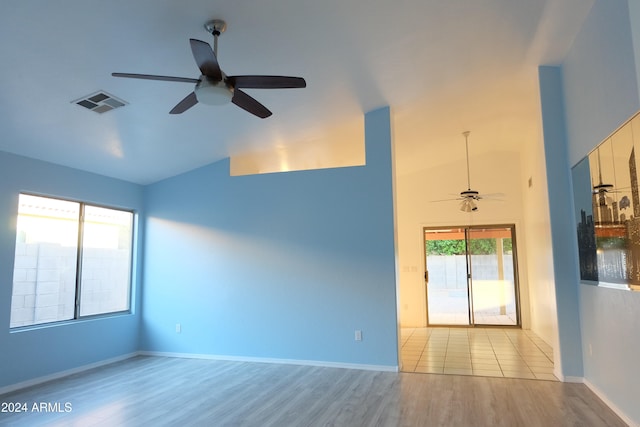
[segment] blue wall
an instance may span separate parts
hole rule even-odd
[[[558,67],[544,67],[539,68],[540,93],[542,113],[544,143],[553,252],[554,275],[561,370],[563,376],[580,378],[583,374],[579,303],[576,235],[571,180],[568,158],[561,71]]]
[[[146,238],[142,350],[251,358],[299,360],[385,367],[397,367],[397,330],[390,116],[388,107],[365,114],[367,166],[234,177],[230,177],[228,159],[149,186],[146,192]],[[354,330],[362,330],[362,342],[354,340]],[[176,333],[176,322],[181,324],[181,333]]]
[[[638,110],[638,88],[636,80],[634,55],[628,9],[626,0],[596,0],[593,6],[562,65],[562,71],[566,112],[567,134],[569,142],[569,163],[573,166],[598,144]]]
[[[129,183],[6,153],[0,152],[0,221],[3,225],[0,229],[0,387],[6,386],[135,352],[138,348],[139,330],[139,310],[134,310],[134,314],[58,324],[54,326],[42,326],[16,332],[9,330],[16,231],[16,219],[18,208],[18,195],[22,191],[78,200],[142,211],[143,187]],[[139,286],[135,286],[132,304],[139,304]],[[139,284],[140,272],[135,271],[136,281]],[[140,231],[139,242],[142,236]]]
[[[565,202],[553,200],[552,187],[558,186],[554,193],[565,193],[567,186],[565,179],[569,166],[575,164],[640,108],[630,25],[639,25],[630,22],[627,2],[623,0],[596,0],[593,7],[564,62],[560,68],[550,68],[541,73],[541,92],[545,117],[555,114],[556,130],[562,120],[566,120],[568,157],[568,164],[562,166],[557,160],[547,163],[550,187],[550,200],[552,223],[561,224],[564,220],[573,234],[552,227],[555,265],[563,261],[577,263],[575,256],[577,245],[573,215],[566,210]],[[640,407],[637,400],[640,395],[640,365],[637,358],[640,353],[640,294],[580,284],[565,265],[566,279],[555,286],[566,286],[574,296],[573,286],[578,288],[579,313],[582,347],[581,355],[585,382],[631,423],[640,424]],[[561,153],[564,148],[554,145],[563,143],[560,139],[547,139],[547,126],[545,122],[545,148]],[[567,341],[573,344],[579,338],[562,336],[561,350],[565,348]],[[558,302],[558,319],[567,314]],[[546,107],[555,103],[555,112]],[[573,306],[568,314],[575,316]],[[557,109],[559,103],[565,107]]]
[[[228,160],[146,187],[14,155],[0,152],[0,220],[7,226],[0,228],[0,325],[0,388],[133,353],[141,348],[146,350],[269,359],[284,359],[395,368],[398,364],[390,117],[388,107],[366,114],[367,166],[239,177],[229,177]],[[133,300],[134,314],[40,326],[10,333],[9,327],[18,194],[23,191],[136,210],[140,215],[137,262]],[[363,341],[354,341],[354,330],[362,330]],[[175,323],[182,323],[181,334],[175,333]],[[144,225],[151,231],[144,241]],[[145,290],[140,284],[145,271]],[[144,310],[144,335],[141,327]]]

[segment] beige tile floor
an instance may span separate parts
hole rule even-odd
[[[553,349],[531,331],[518,329],[484,328],[439,328],[402,328],[401,333],[401,350],[402,372],[409,372],[466,375],[536,379],[558,381],[553,374]]]

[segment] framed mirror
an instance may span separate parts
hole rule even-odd
[[[572,168],[572,174],[581,282],[596,285],[628,290],[640,290],[640,197],[638,176],[640,151],[640,113],[635,115],[601,143],[582,160]]]

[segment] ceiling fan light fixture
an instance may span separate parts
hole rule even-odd
[[[223,105],[231,102],[233,95],[232,91],[229,89],[223,81],[215,83],[210,83],[204,76],[202,80],[197,86],[194,91],[198,102],[208,105]]]
[[[462,201],[460,206],[460,210],[467,213],[474,212],[478,210],[478,208],[475,202],[471,199],[466,199]]]

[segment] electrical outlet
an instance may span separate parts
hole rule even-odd
[[[176,323],[175,328],[176,333],[181,333],[181,325],[180,323]]]
[[[355,341],[362,341],[362,331],[360,330],[355,330]]]
[[[589,356],[592,356],[592,346],[590,342],[588,346]]]

